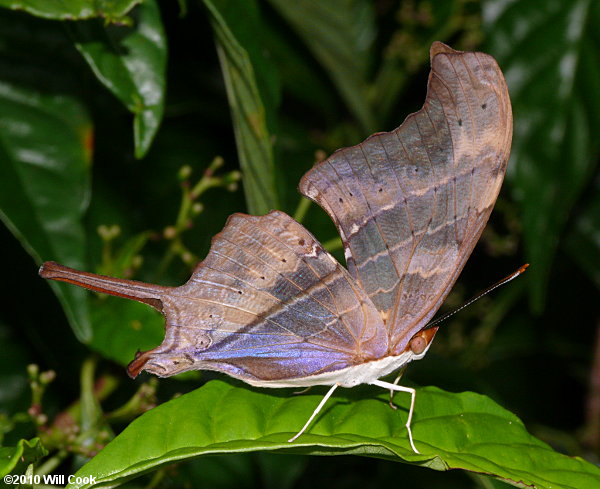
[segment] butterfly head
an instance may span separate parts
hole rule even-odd
[[[432,327],[434,328],[423,329],[414,335],[408,343],[407,350],[409,350],[414,354],[416,358],[422,358],[428,349],[436,333],[437,333],[438,327]]]

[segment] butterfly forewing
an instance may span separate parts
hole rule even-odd
[[[380,317],[369,299],[343,267],[328,254],[306,229],[282,212],[275,211],[265,216],[257,217],[238,214],[231,217],[222,232],[215,237],[208,256],[196,269],[189,281],[161,299],[167,320],[167,334],[165,340],[158,348],[143,354],[134,361],[134,370],[145,369],[162,376],[193,368],[217,370],[254,383],[300,378],[340,369],[378,358],[387,353],[387,335]]]
[[[348,268],[379,311],[388,328],[392,353],[397,354],[405,349],[412,336],[424,326],[437,311],[463,267],[486,223],[500,188],[508,159],[512,129],[512,118],[506,83],[496,63],[488,54],[456,52],[441,43],[434,43],[431,50],[432,66],[425,104],[419,112],[410,115],[400,127],[393,132],[376,134],[359,145],[338,151],[307,173],[300,182],[300,191],[323,207],[333,219],[344,243]]]

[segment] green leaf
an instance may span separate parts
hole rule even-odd
[[[62,0],[58,1],[40,0],[0,0],[0,7],[8,8],[14,10],[23,10],[33,15],[47,19],[66,20],[86,19],[96,17],[102,17],[110,21],[119,21],[137,4],[143,0]]]
[[[75,99],[64,95],[48,95],[0,82],[0,218],[35,260],[39,263],[43,260],[56,260],[74,267],[84,267],[85,237],[80,221],[89,200],[89,173],[92,126],[87,114]],[[84,291],[52,282],[52,287],[57,294],[76,334],[81,341],[89,341],[91,333]]]
[[[30,440],[21,439],[15,447],[0,447],[0,478],[11,473],[20,473],[24,472],[24,468],[29,464],[34,463],[49,453],[43,446],[39,438],[34,438]],[[23,470],[19,470],[19,467],[23,467]]]
[[[93,298],[90,303],[90,315],[93,328],[93,336],[90,346],[107,358],[111,359],[122,365],[126,365],[133,360],[138,350],[144,351],[154,348],[162,342],[164,335],[164,317],[156,311],[146,305],[113,297]]]
[[[326,2],[311,0],[298,0],[291,2],[287,0],[270,0],[270,2],[289,23],[307,45],[317,59],[327,71],[355,117],[361,124],[364,131],[370,133],[377,129],[374,115],[368,103],[367,82],[370,63],[373,57],[373,43],[375,39],[375,16],[373,3],[366,0],[330,0]]]
[[[484,24],[488,31],[488,51],[496,57],[505,74],[511,95],[514,113],[514,134],[512,160],[509,166],[509,176],[522,209],[525,248],[527,259],[532,265],[530,277],[532,304],[537,311],[542,308],[551,267],[563,227],[586,181],[598,159],[600,141],[594,128],[600,127],[600,59],[597,55],[600,45],[595,32],[600,21],[600,4],[586,0],[568,1],[553,0],[545,2],[483,2]]]
[[[107,87],[134,115],[134,130],[135,152],[137,158],[142,158],[148,151],[161,122],[164,109],[165,85],[165,74],[167,54],[167,44],[158,6],[155,0],[147,0],[134,11],[134,26],[125,26],[109,25],[99,20],[80,22],[69,25],[78,49],[84,57],[101,83]]]
[[[440,470],[460,468],[501,478],[513,483],[541,488],[591,488],[600,484],[600,469],[580,459],[561,455],[528,433],[519,419],[484,396],[473,393],[452,394],[433,387],[417,389],[415,414],[412,426],[416,445],[422,453],[416,454],[410,450],[405,425],[408,396],[397,396],[395,402],[404,408],[394,411],[388,407],[388,392],[374,394],[375,387],[355,388],[333,398],[308,431],[292,444],[286,442],[306,421],[321,398],[320,394],[295,396],[288,391],[259,390],[248,387],[237,387],[222,381],[211,381],[201,388],[166,403],[146,413],[132,423],[100,453],[77,472],[76,476],[94,475],[97,479],[95,486],[113,486],[168,463],[206,454],[277,450],[283,453],[322,455],[354,454],[412,463]],[[71,484],[69,488],[95,487],[88,484]]]
[[[217,41],[217,50],[221,64],[232,116],[240,165],[243,173],[244,188],[248,210],[252,214],[264,214],[273,209],[278,208],[278,197],[276,192],[272,134],[278,90],[278,84],[272,67],[265,59],[253,33],[260,32],[260,20],[255,3],[251,1],[241,2],[233,2],[226,0],[203,0],[210,14],[211,22]]]

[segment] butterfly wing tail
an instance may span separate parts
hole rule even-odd
[[[51,261],[44,263],[39,270],[39,274],[42,278],[65,282],[77,285],[94,291],[135,300],[149,305],[162,312],[162,297],[172,288],[141,282],[110,277],[87,272],[80,271]]]

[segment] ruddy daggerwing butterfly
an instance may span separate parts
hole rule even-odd
[[[511,107],[505,80],[495,60],[487,54],[456,51],[436,41],[429,50],[432,64],[425,105],[394,131],[375,134],[359,145],[341,150],[314,166],[300,181],[300,192],[323,207],[334,221],[343,241],[348,270],[342,267],[304,227],[279,210],[260,217],[238,214],[231,216],[222,232],[215,236],[208,256],[196,268],[189,281],[180,287],[167,287],[80,272],[48,261],[40,270],[40,276],[143,302],[161,311],[166,318],[166,334],[162,345],[137,355],[127,369],[133,378],[143,370],[165,377],[192,369],[217,370],[256,386],[273,387],[328,385],[331,389],[297,436],[302,433],[337,386],[351,387],[364,382],[412,394],[407,425],[411,447],[416,451],[410,430],[415,394],[413,389],[377,380],[412,361],[424,357],[438,328],[424,329],[451,289],[484,228],[501,187],[510,151],[512,131]]]

